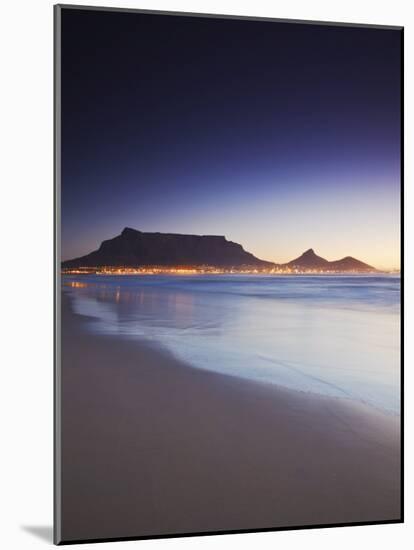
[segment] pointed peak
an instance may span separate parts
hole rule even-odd
[[[313,249],[314,248],[311,248],[307,250],[303,253],[303,256],[316,255]]]
[[[140,233],[140,231],[133,229],[129,227],[125,227],[122,232],[121,235],[125,235],[132,234]]]

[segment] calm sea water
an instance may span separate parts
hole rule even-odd
[[[71,295],[75,311],[91,318],[86,326],[92,332],[151,340],[166,348],[195,367],[275,384],[298,390],[359,400],[393,413],[399,413],[400,379],[399,335],[400,331],[400,276],[249,276],[233,275],[167,276],[82,276],[63,276],[63,290]]]

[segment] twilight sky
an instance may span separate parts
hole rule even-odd
[[[285,262],[311,247],[330,261],[349,254],[380,268],[399,268],[400,180],[400,63],[401,32],[396,30],[154,15],[67,9],[62,11],[62,260],[78,256],[97,248],[102,240],[118,235],[125,226],[147,231],[225,235],[262,259]]]

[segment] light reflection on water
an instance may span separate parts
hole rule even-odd
[[[399,412],[399,315],[400,279],[394,276],[305,276],[285,277],[221,275],[187,277],[161,276],[107,276],[81,275],[63,277],[64,291],[71,294],[76,312],[90,317],[89,330],[131,338],[138,337],[157,342],[194,366],[206,369],[282,385],[290,388],[361,400],[388,411]]]

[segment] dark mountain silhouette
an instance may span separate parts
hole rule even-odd
[[[126,227],[119,236],[102,242],[99,249],[81,257],[62,262],[62,268],[117,266],[133,267],[144,266],[172,266],[187,265],[194,266],[209,265],[219,267],[239,267],[243,266],[270,267],[275,264],[258,259],[252,254],[245,251],[241,245],[227,240],[224,236],[206,236],[143,232]]]
[[[313,249],[309,249],[299,257],[287,263],[286,265],[293,268],[297,267],[298,268],[323,269],[329,265],[329,261],[317,255],[316,255]]]
[[[297,269],[302,271],[311,270],[336,271],[345,272],[349,271],[368,272],[373,272],[377,270],[375,268],[350,256],[334,261],[329,261],[315,254],[314,249],[309,249],[300,256],[284,265],[293,269]]]
[[[361,261],[349,256],[348,256],[338,260],[329,262],[330,266],[335,270],[342,271],[364,271],[368,272],[377,271],[375,268]]]
[[[84,256],[62,262],[62,267],[66,269],[102,267],[137,267],[154,266],[165,267],[188,266],[213,266],[219,268],[237,268],[248,267],[262,269],[278,268],[282,270],[286,268],[303,272],[309,271],[340,272],[372,272],[377,271],[372,267],[350,256],[334,261],[329,261],[317,255],[313,249],[309,249],[299,257],[285,264],[277,264],[259,259],[252,254],[245,251],[241,245],[228,240],[223,236],[207,236],[161,233],[151,233],[143,232],[126,227],[119,236],[103,241],[98,249]]]

